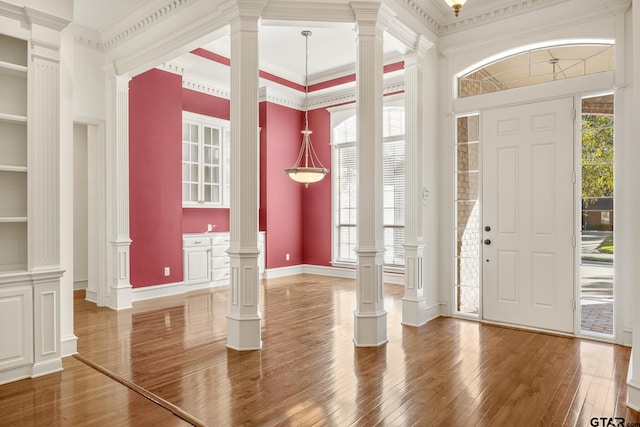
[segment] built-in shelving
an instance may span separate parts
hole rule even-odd
[[[0,272],[23,270],[27,270],[27,243],[28,239],[27,228],[28,217],[27,206],[28,183],[27,136],[27,90],[28,76],[27,58],[28,46],[27,41],[4,35],[0,35],[0,103],[0,201]]]

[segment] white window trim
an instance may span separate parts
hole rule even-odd
[[[333,129],[356,114],[356,103],[349,104],[326,108],[330,115],[330,144],[332,148],[331,165],[333,171],[337,171],[337,157],[335,154],[335,144],[333,138]],[[332,173],[331,186],[331,199],[332,203],[331,208],[331,264],[333,267],[348,268],[355,268],[357,265],[357,261],[352,263],[343,261],[338,261],[336,251],[337,237],[336,228],[337,230],[336,208],[338,195],[336,189],[336,183]],[[405,108],[405,100],[404,93],[389,95],[384,97],[384,101],[383,108],[396,107]],[[403,274],[405,270],[405,266],[398,266],[384,265],[383,271],[389,273],[394,273]]]
[[[200,125],[222,128],[221,139],[221,174],[220,197],[220,202],[216,203],[212,202],[202,204],[185,202],[181,194],[183,208],[230,208],[229,195],[227,190],[229,183],[226,182],[225,175],[230,167],[230,162],[225,162],[225,157],[228,157],[225,151],[229,145],[230,141],[225,141],[225,131],[230,131],[230,121],[214,117],[186,111],[182,111],[182,124],[186,121],[195,122]],[[182,174],[181,181],[182,183]]]

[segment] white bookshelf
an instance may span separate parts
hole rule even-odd
[[[0,271],[27,270],[27,196],[28,192],[27,173],[27,106],[28,46],[27,41],[0,34],[0,91],[3,95],[0,99],[0,201],[0,258]]]

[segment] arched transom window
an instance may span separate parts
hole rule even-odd
[[[489,93],[526,86],[614,70],[614,43],[581,43],[579,44],[568,44],[536,48],[501,58],[473,70],[458,78],[458,93],[460,98]]]

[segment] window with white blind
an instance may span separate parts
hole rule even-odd
[[[182,198],[184,207],[217,207],[229,205],[230,162],[229,151],[229,122],[227,121],[183,111],[182,154]]]
[[[388,266],[404,267],[403,245],[404,241],[405,172],[404,141],[405,128],[404,119],[404,108],[399,106],[390,106],[383,109],[383,216],[385,251],[384,264]],[[335,263],[356,263],[356,255],[354,251],[356,243],[357,201],[356,138],[356,122],[355,109],[340,112],[340,118],[347,116],[333,127],[334,169],[332,176],[334,180],[334,211],[335,226],[333,239],[334,243],[333,259]]]

